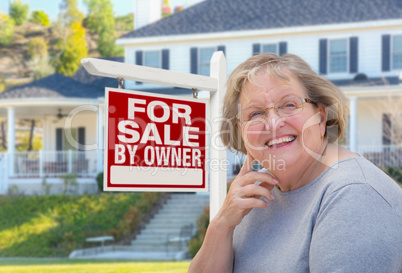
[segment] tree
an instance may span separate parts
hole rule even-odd
[[[33,11],[31,15],[30,22],[47,27],[48,26],[50,26],[50,21],[48,16],[44,11],[40,10],[35,10],[37,11]]]
[[[129,14],[122,16],[117,16],[115,19],[115,30],[118,31],[129,31],[133,30],[134,26],[134,15],[133,13],[129,13]]]
[[[115,19],[113,13],[113,6],[110,0],[84,0],[88,7],[88,16],[87,20],[88,28],[98,34],[97,43],[98,50],[102,57],[106,57],[115,56],[119,50],[115,44],[116,33],[115,35]]]
[[[13,42],[14,34],[14,21],[7,15],[1,13],[1,9],[0,11],[0,45],[8,45],[12,43]]]
[[[69,28],[71,32],[68,36],[66,40],[61,40],[59,43],[59,48],[62,48],[61,53],[58,59],[57,68],[57,72],[67,76],[71,76],[77,71],[81,64],[81,59],[86,57],[88,53],[87,44],[85,40],[85,29],[77,22],[71,24]]]
[[[84,14],[78,9],[76,0],[63,0],[61,4],[60,5],[60,11],[59,18],[62,22],[64,26],[68,26],[76,22],[80,23],[81,25],[83,18],[84,20]]]
[[[64,0],[61,4],[61,9],[59,19],[65,27],[65,30],[62,38],[58,41],[57,46],[60,52],[56,62],[57,72],[58,72],[67,76],[72,76],[81,65],[81,59],[87,57],[88,52],[87,45],[85,38],[85,29],[81,26],[84,16],[78,9],[76,0]]]
[[[29,11],[29,4],[25,4],[20,0],[14,0],[10,5],[9,10],[9,14],[10,16],[14,21],[17,26],[20,26],[27,20]]]

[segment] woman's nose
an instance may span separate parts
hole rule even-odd
[[[280,117],[273,107],[271,108],[267,108],[265,112],[265,121],[264,119],[265,130],[271,132],[269,133],[275,132],[281,127],[283,127],[284,122],[284,118]],[[273,109],[272,110],[272,111],[269,110]]]

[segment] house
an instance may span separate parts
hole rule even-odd
[[[350,124],[343,145],[371,160],[379,166],[402,166],[402,134],[401,130],[402,88],[401,84],[402,56],[402,0],[370,0],[352,1],[310,0],[306,1],[290,0],[277,1],[269,0],[242,1],[205,0],[185,10],[160,20],[155,19],[151,5],[161,1],[136,0],[136,14],[140,14],[145,25],[119,38],[116,42],[125,47],[125,63],[149,66],[182,72],[209,75],[209,62],[214,51],[221,50],[226,54],[228,74],[239,64],[250,56],[263,52],[274,52],[281,55],[288,53],[299,55],[309,63],[313,69],[337,84],[349,99],[350,107]],[[85,70],[81,70],[71,79],[57,74],[23,86],[13,88],[0,94],[0,116],[8,119],[9,151],[5,154],[0,154],[0,193],[5,193],[11,184],[32,192],[39,191],[43,179],[55,186],[60,184],[60,174],[77,173],[81,192],[96,191],[95,176],[102,170],[103,116],[104,86],[117,87],[117,80],[88,75]],[[14,120],[21,117],[39,118],[43,124],[43,148],[42,152],[18,153],[11,148],[15,133]],[[190,96],[193,91],[173,87],[159,86],[148,83],[125,81],[125,89],[130,89],[184,96]],[[228,151],[229,163],[225,165],[229,176],[237,171],[242,158]]]
[[[264,52],[273,52],[280,55],[291,53],[298,55],[307,61],[315,71],[323,75],[340,87],[350,101],[350,121],[343,145],[360,154],[365,156],[380,166],[402,166],[402,132],[401,128],[402,90],[401,82],[402,58],[402,0],[363,0],[359,1],[337,0],[311,0],[307,1],[289,0],[278,1],[270,0],[240,1],[206,0],[180,12],[135,30],[119,38],[117,44],[125,46],[125,63],[149,66],[189,73],[209,75],[209,62],[214,51],[220,50],[224,52],[227,60],[228,74],[239,64],[252,55]],[[126,89],[150,90],[161,87],[146,83],[128,81],[124,84]],[[228,153],[230,161],[228,172],[241,161],[235,155]],[[147,16],[145,7],[148,2],[144,0],[138,0],[142,6],[142,16]]]

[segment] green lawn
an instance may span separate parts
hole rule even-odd
[[[30,273],[112,273],[179,273],[183,273],[187,272],[190,262],[145,262],[121,261],[109,260],[111,261],[92,260],[48,259],[0,259],[0,272],[15,273],[29,272]]]

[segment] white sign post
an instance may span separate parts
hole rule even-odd
[[[219,132],[221,121],[220,113],[222,112],[223,98],[225,93],[226,71],[226,60],[223,53],[219,51],[214,53],[211,60],[210,77],[179,72],[149,67],[116,62],[92,58],[86,58],[81,61],[88,73],[99,76],[136,81],[146,82],[150,83],[191,89],[195,88],[199,90],[210,91],[210,122],[212,128],[210,142],[210,162],[214,162],[219,166],[226,161],[226,151],[220,139]],[[222,205],[226,195],[226,185],[227,181],[225,169],[215,166],[209,170],[210,178],[210,220],[212,220]]]

